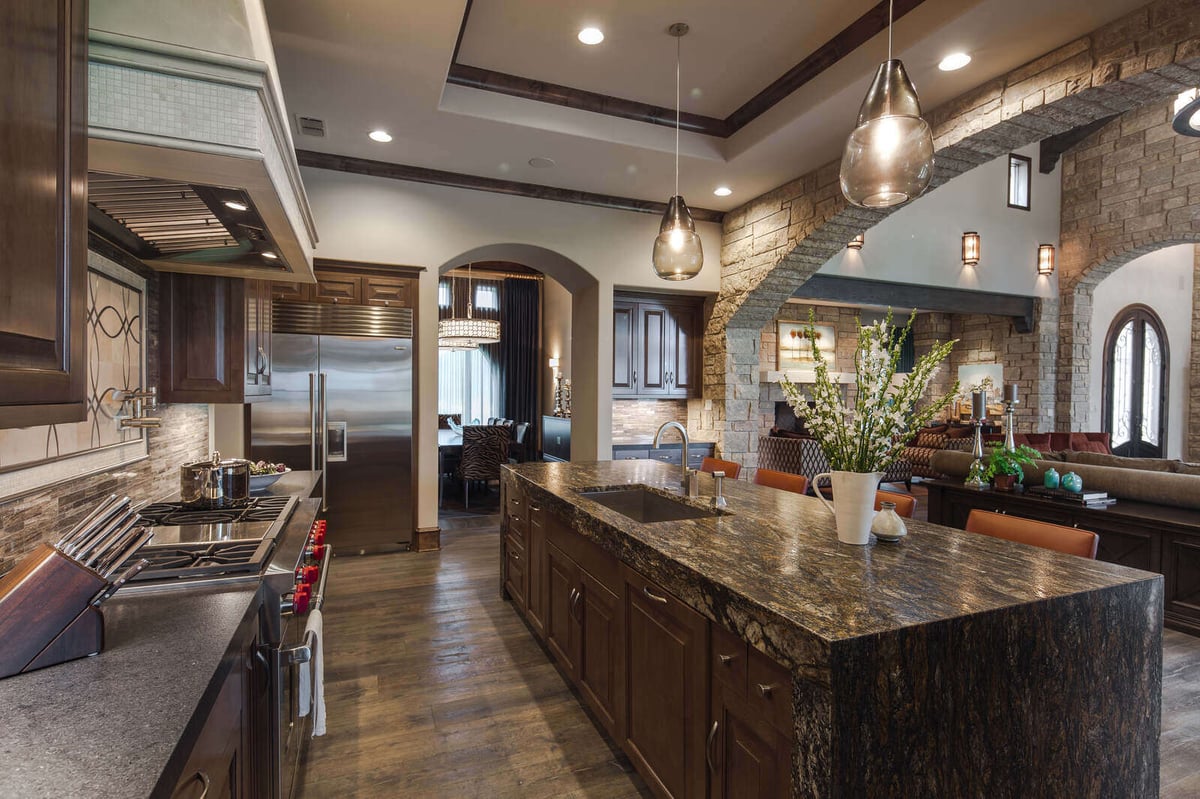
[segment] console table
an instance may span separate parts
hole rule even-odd
[[[1099,534],[1098,559],[1164,575],[1165,626],[1195,635],[1200,635],[1200,511],[1124,500],[1106,508],[1089,508],[1021,493],[969,488],[954,481],[936,480],[921,483],[928,488],[928,518],[930,522],[963,529],[970,511],[978,509],[1081,528]]]

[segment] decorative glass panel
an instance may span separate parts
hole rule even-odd
[[[1116,340],[1113,353],[1112,396],[1112,446],[1116,447],[1129,442],[1131,435],[1133,405],[1132,396],[1132,383],[1134,322],[1130,321],[1123,326]]]
[[[1159,337],[1153,326],[1146,324],[1144,328],[1142,404],[1141,440],[1156,447],[1160,444],[1159,437],[1161,426],[1160,414],[1162,394],[1162,350]]]
[[[1030,210],[1031,163],[1031,159],[1017,155],[1010,155],[1008,203],[1010,207],[1026,210]]]

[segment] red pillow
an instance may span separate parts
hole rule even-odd
[[[945,434],[948,439],[957,439],[966,438],[972,436],[974,431],[972,426],[958,426],[956,427],[950,427],[945,430]]]
[[[1042,452],[1055,449],[1052,445],[1052,440],[1053,434],[1049,433],[1030,433],[1025,435],[1025,443],[1029,446]]]

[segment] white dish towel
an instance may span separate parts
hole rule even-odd
[[[313,633],[313,643],[310,661],[300,665],[298,684],[299,717],[306,717],[310,711],[314,713],[313,726],[313,737],[321,736],[326,733],[326,709],[324,696],[323,673],[323,621],[321,611],[313,610],[308,615],[305,633]]]

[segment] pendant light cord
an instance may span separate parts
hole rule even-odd
[[[677,112],[675,138],[675,189],[674,196],[679,196],[679,166],[681,101],[680,96],[680,88],[681,74],[680,70],[681,50],[681,36],[677,36],[676,87],[676,106]]]
[[[894,0],[889,0],[888,34],[888,61],[892,60],[893,45],[892,38],[893,15],[894,7]]]
[[[468,293],[467,316],[468,321],[472,318],[473,302],[471,275],[471,264],[469,261],[468,268]]]

